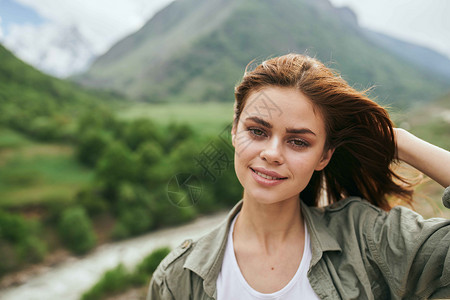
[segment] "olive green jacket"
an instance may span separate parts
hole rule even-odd
[[[310,235],[312,256],[308,276],[312,287],[320,299],[450,299],[450,221],[436,218],[425,220],[419,215],[404,207],[396,207],[387,213],[359,198],[351,197],[325,208],[308,207],[303,202],[301,208]],[[242,207],[242,200],[232,210],[222,224],[208,234],[195,241],[188,240],[170,253],[161,263],[152,277],[147,298],[153,300],[216,299],[216,280],[220,272],[229,230],[232,219]]]

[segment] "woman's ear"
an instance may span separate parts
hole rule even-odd
[[[231,131],[231,139],[233,147],[235,147],[236,130],[236,125],[237,127],[236,123],[233,122],[233,125]]]
[[[336,149],[329,149],[325,151],[324,152],[321,159],[315,169],[316,171],[320,171],[324,169],[327,165],[331,159],[333,154],[335,150]]]

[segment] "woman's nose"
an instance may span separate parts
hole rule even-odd
[[[285,162],[284,161],[282,150],[282,141],[279,139],[274,137],[265,143],[264,147],[260,153],[260,157],[264,160],[265,160],[269,163],[281,164]]]

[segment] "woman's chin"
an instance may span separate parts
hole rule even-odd
[[[288,197],[281,197],[280,193],[272,193],[269,191],[251,191],[253,192],[244,193],[244,201],[250,201],[255,203],[264,204],[275,204],[284,202],[290,199],[292,200],[299,199],[298,196]]]

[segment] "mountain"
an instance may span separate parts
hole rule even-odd
[[[11,50],[19,57],[31,64],[36,68],[48,74],[60,77],[66,77],[71,74],[79,72],[85,71],[94,58],[99,54],[93,43],[81,32],[79,27],[75,25],[64,25],[56,26],[52,24],[46,24],[39,27],[34,27],[30,26],[20,34],[19,33],[11,34],[4,38],[3,42],[6,47]],[[39,36],[38,40],[35,36]]]
[[[81,87],[71,82],[46,75],[20,60],[0,44],[0,126],[10,127],[41,138],[55,139],[62,136],[62,130],[71,126],[71,121],[83,112],[91,111],[119,98],[115,95]]]
[[[425,47],[396,39],[381,33],[368,30],[365,30],[366,36],[376,44],[381,46],[399,56],[400,58],[417,65],[429,71],[437,73],[450,79],[450,59],[443,55]]]
[[[180,0],[174,2],[154,16],[142,29],[113,46],[107,53],[96,60],[88,72],[74,79],[86,85],[112,89],[138,100],[157,102],[182,101],[231,101],[233,97],[233,87],[242,76],[245,66],[253,59],[260,61],[270,57],[291,52],[305,53],[318,58],[331,67],[340,71],[343,77],[357,88],[362,89],[375,85],[375,94],[380,102],[403,104],[413,101],[421,101],[433,98],[444,93],[450,80],[399,57],[388,47],[367,36],[367,31],[359,27],[355,15],[349,9],[335,8],[326,0],[246,0]]]

